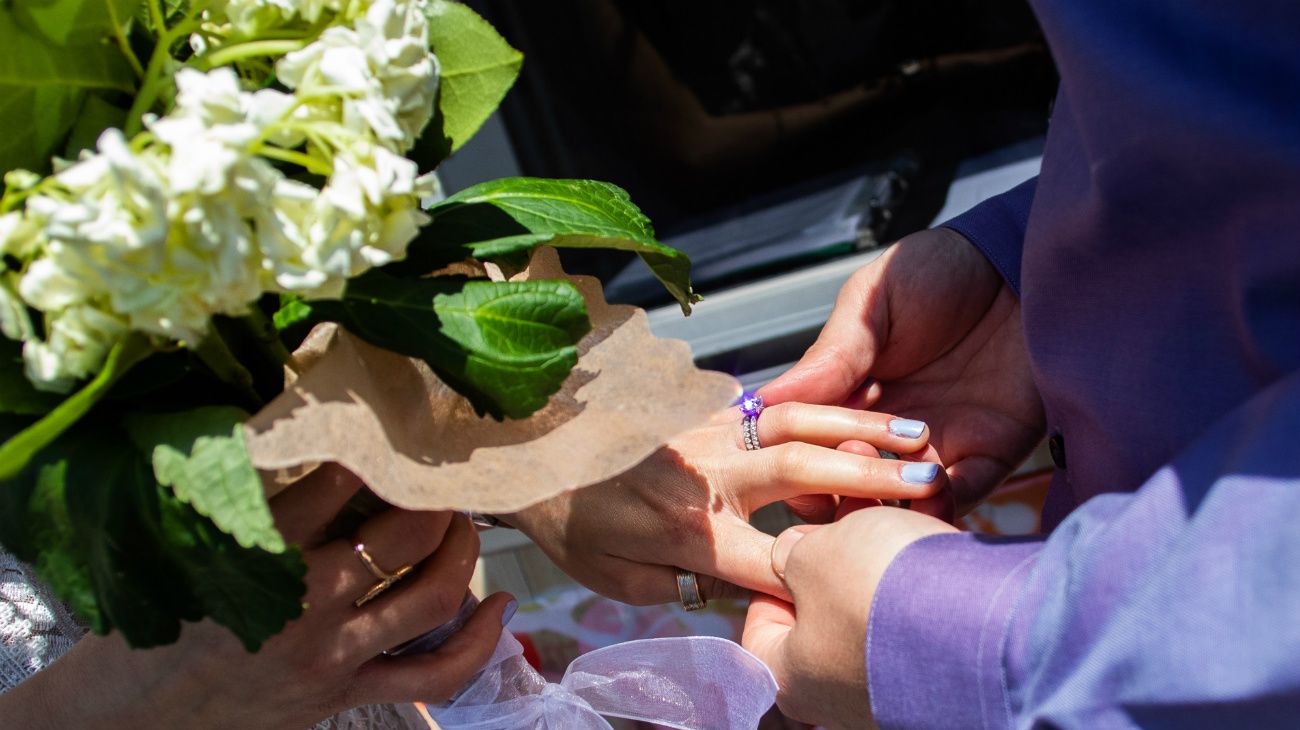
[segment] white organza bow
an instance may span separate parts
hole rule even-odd
[[[448,705],[428,708],[443,730],[611,730],[600,714],[625,718],[686,730],[752,730],[776,698],[777,685],[769,669],[756,657],[733,642],[715,637],[662,638],[632,641],[595,650],[574,660],[559,684],[548,683],[523,660],[521,644],[505,631],[494,655],[482,672]]]

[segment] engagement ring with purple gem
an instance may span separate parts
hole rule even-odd
[[[745,394],[740,401],[740,408],[744,416],[742,420],[743,442],[746,449],[752,451],[760,449],[761,445],[759,441],[757,424],[758,418],[764,408],[763,399],[758,394]]]

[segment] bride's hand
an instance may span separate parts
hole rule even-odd
[[[420,512],[392,509],[366,520],[354,536],[384,571],[412,563],[419,566],[409,575],[359,609],[353,603],[377,582],[346,539],[325,540],[326,527],[361,484],[342,468],[326,466],[271,501],[277,524],[287,540],[302,545],[308,568],[304,614],[250,655],[229,631],[208,621],[186,625],[177,643],[152,650],[130,650],[118,635],[86,637],[62,658],[0,698],[0,716],[15,727],[38,729],[86,726],[105,729],[153,727],[220,728],[270,728],[305,727],[348,708],[368,704],[445,700],[482,667],[496,646],[511,597],[503,593],[484,600],[466,626],[435,653],[397,657],[380,653],[453,619],[461,605],[479,551],[476,532],[464,516],[449,512]]]
[[[770,569],[771,538],[750,526],[747,519],[758,507],[803,495],[832,494],[863,498],[922,499],[946,491],[947,476],[928,444],[929,430],[924,424],[883,414],[830,406],[785,403],[765,409],[758,419],[759,451],[746,451],[739,409],[731,408],[717,415],[711,424],[678,436],[640,465],[613,480],[561,495],[502,519],[526,532],[561,568],[596,592],[634,605],[677,601],[676,567],[697,573],[706,599],[740,594],[737,586],[784,597],[786,590]],[[904,461],[879,459],[875,448],[908,455]]]

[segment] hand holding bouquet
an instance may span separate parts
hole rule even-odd
[[[175,641],[182,621],[209,617],[233,630],[251,651],[302,611],[303,561],[276,529],[245,440],[244,421],[278,397],[303,364],[290,356],[315,325],[331,321],[375,347],[408,357],[465,398],[479,416],[521,418],[538,410],[566,383],[591,328],[590,302],[568,278],[515,277],[539,244],[635,250],[688,311],[693,299],[686,256],[657,242],[648,222],[621,190],[603,183],[515,178],[488,182],[441,201],[433,168],[478,129],[518,74],[521,58],[474,12],[448,0],[107,0],[56,0],[46,4],[18,1],[0,9],[0,35],[9,51],[0,62],[0,82],[10,94],[0,120],[14,135],[0,142],[0,170],[7,170],[0,206],[0,424],[0,543],[30,564],[97,633],[117,629],[136,647]]]

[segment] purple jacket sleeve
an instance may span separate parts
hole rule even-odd
[[[1035,191],[1037,181],[1035,177],[999,195],[984,201],[968,211],[945,222],[941,227],[949,228],[961,234],[975,245],[994,265],[1014,291],[1019,295],[1021,260],[1026,226]]]
[[[1083,504],[1044,541],[991,539],[967,533],[932,536],[907,547],[889,567],[878,590],[867,635],[866,658],[872,709],[881,728],[938,728],[1293,727],[1300,714],[1300,502],[1300,373],[1279,381],[1225,418],[1134,492],[1103,494]]]

